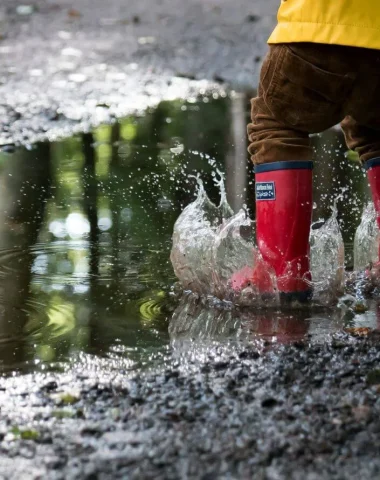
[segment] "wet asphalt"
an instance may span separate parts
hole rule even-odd
[[[16,143],[26,144],[44,138],[52,139],[88,129],[94,125],[156,105],[160,100],[193,96],[208,89],[222,90],[226,85],[241,89],[255,89],[262,59],[267,49],[266,40],[275,21],[277,0],[256,1],[206,0],[143,0],[135,2],[92,0],[48,0],[2,0],[0,4],[0,145]]]

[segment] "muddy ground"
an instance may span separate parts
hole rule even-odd
[[[122,372],[76,370],[61,374],[40,374],[0,380],[1,423],[0,470],[4,478],[95,479],[121,478],[142,479],[291,479],[304,480],[331,479],[372,479],[380,477],[380,369],[380,334],[374,333],[365,338],[354,338],[342,334],[323,344],[298,343],[265,351],[257,346],[230,349],[220,347],[212,350],[202,362],[192,363],[168,361],[167,368],[160,372],[134,376],[131,380]]]
[[[0,5],[0,144],[26,143],[45,137],[68,136],[74,131],[86,130],[92,125],[154,105],[161,99],[190,96],[208,88],[223,89],[223,83],[241,89],[255,89],[260,65],[266,50],[266,41],[275,20],[277,0],[256,1],[206,0],[143,0],[136,2],[126,2],[122,0],[34,0],[27,1],[3,0]]]

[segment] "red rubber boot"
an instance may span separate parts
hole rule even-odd
[[[375,158],[371,159],[364,163],[364,167],[366,170],[370,185],[370,188],[375,209],[377,217],[377,223],[380,230],[380,158]],[[378,261],[374,266],[374,271],[372,272],[376,278],[379,278],[380,268],[380,244],[379,246],[379,257]]]
[[[374,204],[375,209],[377,216],[377,223],[380,229],[380,158],[369,159],[366,163],[365,161],[364,167],[367,171],[367,175],[369,180],[372,197]]]
[[[310,283],[311,279],[309,257],[309,240],[312,212],[312,162],[302,161],[285,161],[258,165],[255,169],[256,191],[256,230],[257,244],[264,261],[272,267],[277,279],[277,286],[282,300],[304,302],[311,299],[312,293]],[[263,282],[262,288],[257,282],[266,277],[256,270],[253,280],[257,284],[259,291],[265,292],[267,282]],[[262,268],[259,264],[255,270]]]

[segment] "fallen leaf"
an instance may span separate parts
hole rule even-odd
[[[345,332],[350,334],[350,335],[363,337],[369,335],[367,334],[371,333],[372,329],[367,327],[355,327],[351,328],[345,328],[344,330]]]
[[[75,411],[70,409],[71,410],[66,409],[66,410],[61,409],[63,410],[56,410],[52,411],[51,416],[55,418],[61,419],[68,418],[73,418],[75,415]]]
[[[362,405],[364,406],[360,406],[353,408],[352,407],[352,412],[356,421],[363,421],[367,419],[369,417],[370,413],[370,407],[366,406]]]
[[[367,383],[371,385],[379,385],[380,383],[380,370],[378,369],[374,369],[367,374]]]
[[[39,432],[35,430],[29,429],[24,429],[16,426],[11,429],[11,433],[17,438],[21,438],[23,440],[37,440],[39,437]]]
[[[64,405],[72,405],[78,402],[80,399],[79,395],[68,392],[64,392],[66,393],[61,393],[57,395],[54,395],[54,398],[56,398],[57,402]]]
[[[70,9],[69,11],[68,9],[68,16],[72,18],[78,18],[82,16],[81,12],[77,11],[79,10],[74,9]]]
[[[368,307],[363,303],[358,303],[354,305],[353,309],[355,313],[365,313],[368,309]]]

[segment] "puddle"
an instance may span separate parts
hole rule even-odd
[[[246,156],[245,133],[247,99],[237,95],[231,99],[214,96],[198,100],[165,102],[140,117],[129,117],[113,125],[103,125],[90,134],[78,135],[62,141],[38,144],[30,148],[0,153],[0,359],[2,372],[57,368],[71,362],[112,362],[116,367],[131,370],[157,363],[184,339],[235,339],[247,341],[271,337],[271,341],[287,341],[307,335],[317,338],[347,326],[378,326],[378,308],[375,301],[366,314],[331,311],[284,314],[277,312],[265,315],[247,311],[235,312],[187,303],[173,295],[173,286],[176,281],[170,261],[171,239],[174,223],[185,206],[194,200],[196,180],[192,177],[200,174],[209,198],[217,204],[219,200],[219,190],[214,181],[216,169],[228,172],[226,179],[227,198],[236,213],[244,203],[254,205],[252,183],[253,173]],[[352,245],[363,208],[369,197],[365,176],[355,161],[346,158],[342,133],[335,130],[313,138],[317,153],[314,220],[327,219],[337,196],[338,218],[345,242],[347,267],[353,266]]]

